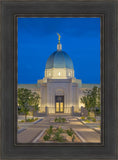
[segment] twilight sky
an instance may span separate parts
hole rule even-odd
[[[37,83],[37,80],[43,78],[47,59],[53,52],[57,50],[58,37],[56,33],[60,33],[61,37],[62,50],[66,52],[71,58],[74,64],[75,76],[77,79],[81,79],[83,83],[100,83],[100,18],[18,18],[18,84],[33,84]]]

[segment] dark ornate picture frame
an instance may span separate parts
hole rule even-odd
[[[0,110],[1,116],[1,159],[30,159],[49,159],[95,159],[93,160],[102,159],[117,159],[117,94],[117,61],[118,63],[117,54],[117,1],[79,1],[81,0],[73,1],[39,1],[41,0],[33,1],[21,1],[14,0],[10,1],[2,1],[1,4],[1,40],[2,44],[1,51],[1,106]],[[61,15],[61,17],[69,16],[72,17],[79,15],[93,16],[97,16],[101,17],[102,22],[101,39],[101,77],[102,99],[101,101],[104,106],[102,108],[102,141],[101,145],[94,144],[70,145],[22,145],[18,146],[15,142],[16,142],[16,136],[15,127],[17,122],[16,119],[17,115],[14,109],[17,104],[17,53],[16,55],[17,47],[17,39],[16,32],[17,34],[16,21],[16,17],[19,15],[26,15],[31,17],[39,15],[48,17],[49,16],[55,17]]]

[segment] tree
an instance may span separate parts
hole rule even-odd
[[[101,96],[100,92],[101,94],[101,89],[99,88],[97,88],[97,93],[96,106],[97,106],[96,111],[96,115],[100,115],[101,111]]]
[[[90,112],[90,103],[89,96],[83,96],[81,99],[81,103],[85,104],[85,108],[89,111],[87,112]]]
[[[87,112],[93,111],[96,117],[96,112],[98,109],[98,107],[100,112],[100,105],[101,107],[100,98],[100,88],[99,88],[95,86],[94,86],[92,90],[85,90],[84,93],[86,95],[81,98],[81,103],[85,104],[85,108],[89,111]]]
[[[40,98],[38,93],[34,92],[33,91],[30,101],[31,109],[33,113],[33,119],[34,117],[34,113],[39,109],[38,104],[39,106],[39,98]]]
[[[85,104],[85,107],[88,111],[89,113],[91,110],[91,102],[90,104],[91,100],[91,95],[90,97],[91,90],[87,90],[87,88],[84,92],[83,90],[85,97],[84,95],[81,99],[81,103]]]
[[[25,88],[18,88],[18,105],[20,108],[20,112],[24,113],[25,117],[25,122],[26,120],[27,116],[30,110],[30,106],[32,94],[31,90],[29,90]]]
[[[21,110],[20,106],[18,106],[18,114],[22,113]]]
[[[91,109],[94,113],[96,118],[96,114],[97,100],[97,89],[99,89],[95,86],[94,86],[91,92]]]

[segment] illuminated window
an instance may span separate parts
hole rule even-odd
[[[58,73],[59,77],[61,74],[59,71]]]
[[[71,76],[71,72],[69,72],[69,76]]]

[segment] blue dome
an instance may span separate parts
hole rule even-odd
[[[52,54],[50,56],[47,61],[46,65],[46,69],[57,68],[66,68],[73,69],[73,63],[71,59],[67,53],[61,50],[57,51],[59,50],[56,51]]]

